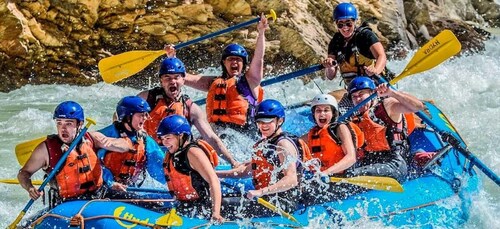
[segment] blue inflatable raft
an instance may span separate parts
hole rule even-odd
[[[226,222],[221,225],[212,225],[206,219],[190,218],[179,216],[172,210],[161,213],[143,208],[125,201],[109,200],[71,201],[63,203],[52,209],[43,211],[24,223],[24,225],[36,228],[76,228],[159,228],[164,227],[183,228],[224,227],[255,227],[261,225],[276,227],[300,227],[310,225],[311,221],[318,225],[336,225],[341,226],[349,221],[355,221],[360,219],[377,221],[385,225],[390,225],[398,227],[405,226],[454,228],[467,221],[471,203],[471,196],[477,193],[481,188],[481,184],[473,165],[458,149],[467,147],[464,142],[444,114],[436,106],[426,102],[427,109],[419,114],[426,122],[432,124],[415,130],[410,137],[412,152],[420,150],[428,152],[438,152],[425,169],[421,169],[418,175],[402,184],[404,192],[398,193],[373,190],[352,196],[345,200],[304,207],[290,214],[300,222],[294,222],[279,215],[271,217],[255,218],[239,221]],[[309,117],[310,111],[309,107],[302,107],[288,111],[285,129],[296,134],[303,134],[313,125]],[[236,180],[225,180],[233,184],[240,182]],[[241,181],[244,185],[249,185],[249,180]],[[175,201],[166,200],[166,202],[175,205]]]

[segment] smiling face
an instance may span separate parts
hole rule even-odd
[[[354,34],[355,26],[355,21],[351,19],[342,19],[336,21],[337,28],[344,38],[348,38],[352,36]]]
[[[316,122],[317,125],[321,128],[330,123],[333,117],[333,111],[331,107],[331,105],[316,105],[314,108],[314,118]]]
[[[183,78],[181,74],[165,74],[160,77],[160,81],[161,85],[165,92],[166,96],[170,98],[171,99],[177,99],[180,95],[182,86],[184,85],[184,76]]]
[[[261,119],[257,119],[256,122],[258,128],[263,138],[267,138],[271,137],[274,133],[277,133],[278,135],[278,130],[277,132],[278,127],[283,121],[283,119],[273,118],[265,118]]]
[[[160,137],[161,140],[163,145],[169,149],[167,150],[171,153],[172,153],[176,152],[179,148],[179,140],[180,136],[172,134],[167,134]]]
[[[79,128],[77,120],[73,119],[66,119],[59,118],[55,119],[57,131],[57,133],[59,137],[64,143],[69,144],[74,140],[77,134],[78,128]]]
[[[227,73],[231,76],[236,76],[240,74],[243,70],[243,58],[236,56],[229,56],[225,58],[223,62],[224,66],[226,69]]]

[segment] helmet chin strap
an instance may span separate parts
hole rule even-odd
[[[185,138],[186,134],[177,135],[179,136],[178,142],[179,146],[177,151],[180,151],[184,149],[184,145],[188,139],[182,140]],[[192,135],[190,135],[189,138],[190,141],[194,140],[193,139]]]

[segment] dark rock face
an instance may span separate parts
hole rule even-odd
[[[262,1],[256,0],[169,0],[165,1],[149,0],[78,0],[56,1],[45,0],[31,1],[22,0],[2,1],[0,3],[0,78],[4,83],[0,85],[0,91],[7,92],[29,84],[49,84],[53,83],[87,85],[101,81],[97,66],[98,61],[111,55],[133,50],[158,50],[168,43],[177,44],[255,18],[259,13],[274,9],[278,15],[278,19],[266,33],[267,46],[265,60],[273,64],[265,74],[271,75],[304,67],[316,63],[326,55],[326,48],[331,36],[336,30],[331,15],[338,1],[314,0],[287,1],[277,0]],[[366,21],[377,34],[391,58],[403,57],[406,50],[417,48],[445,28],[451,29],[462,43],[463,49],[470,53],[484,50],[484,42],[490,35],[479,27],[487,25],[500,26],[500,7],[492,0],[425,1],[409,0],[386,0],[366,2],[353,0],[354,4],[358,7],[361,21]],[[220,63],[220,51],[225,44],[237,42],[243,45],[252,53],[256,36],[256,25],[250,26],[177,51],[190,70],[210,66],[218,67]],[[150,77],[155,80],[159,60],[155,60],[149,67],[119,84],[144,87]]]

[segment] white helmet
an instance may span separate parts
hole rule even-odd
[[[311,104],[311,108],[313,108],[318,105],[330,105],[334,107],[336,112],[337,110],[338,112],[338,104],[335,98],[329,94],[319,94],[312,99]]]

